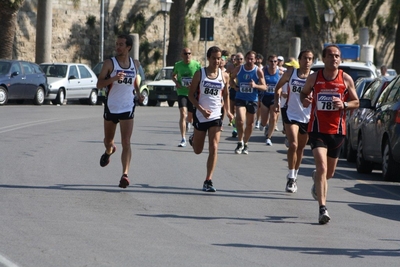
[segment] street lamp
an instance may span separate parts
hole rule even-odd
[[[325,21],[328,25],[328,43],[330,43],[330,24],[333,20],[335,13],[333,10],[333,9],[330,8],[324,12],[324,17]]]
[[[161,10],[164,14],[164,28],[163,45],[163,67],[167,66],[166,65],[166,18],[167,14],[170,10],[171,6],[173,2],[172,0],[160,0],[161,8]]]

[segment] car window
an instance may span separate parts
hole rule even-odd
[[[34,71],[30,64],[27,62],[21,62],[25,73],[25,75],[32,74],[34,73]]]
[[[397,83],[393,85],[393,87],[389,93],[389,94],[385,102],[386,103],[390,103],[395,101],[396,97],[397,96],[399,91],[400,83]]]
[[[389,84],[380,95],[376,105],[376,107],[380,107],[385,102],[387,102],[387,100],[389,93],[393,93],[392,98],[394,98],[400,85],[400,79],[396,78],[398,79],[395,79],[390,83]]]
[[[82,80],[84,78],[92,78],[92,76],[88,70],[87,70],[85,66],[81,65],[78,65],[78,66],[81,76]]]
[[[13,64],[12,62],[11,73],[12,73],[16,72],[21,73],[21,68],[19,62],[14,62]]]
[[[70,68],[69,75],[68,79],[69,78],[72,76],[74,76],[77,80],[79,77],[79,76],[77,68],[75,65],[71,65]]]
[[[10,65],[12,65],[8,62],[0,62],[0,74],[2,75],[7,74],[10,68]]]
[[[159,71],[155,78],[155,81],[163,80],[167,79],[165,80],[172,80],[173,69],[163,69]]]
[[[374,80],[376,81],[372,82],[366,90],[362,97],[363,99],[367,99],[372,100],[373,96],[374,98],[375,93],[380,86],[381,84],[381,80]]]
[[[43,73],[43,72],[39,66],[35,64],[30,63],[32,64],[31,65],[35,73]]]

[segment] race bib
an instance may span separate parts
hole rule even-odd
[[[317,110],[322,111],[335,111],[339,110],[339,108],[335,108],[333,102],[333,97],[337,97],[340,98],[340,94],[332,93],[319,93],[317,96]]]
[[[253,88],[251,87],[250,83],[240,83],[240,87],[239,88],[241,93],[251,93],[253,92]]]
[[[188,77],[182,77],[182,78],[181,82],[182,86],[187,87],[189,87],[192,81],[192,78]]]
[[[274,93],[275,89],[275,85],[268,85],[267,92],[270,93]]]

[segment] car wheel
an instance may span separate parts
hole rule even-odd
[[[156,106],[157,104],[157,100],[148,100],[148,106]]]
[[[363,154],[363,143],[361,135],[358,141],[357,155],[356,162],[357,172],[362,173],[371,173],[373,168],[372,169],[373,165],[371,162],[365,160]]]
[[[142,102],[138,104],[141,106],[147,106],[149,102],[148,95],[148,91],[146,90],[142,90],[141,95],[144,98]]]
[[[45,97],[45,93],[43,87],[39,86],[37,89],[36,93],[34,97],[34,104],[37,105],[42,105],[44,102]]]
[[[65,94],[63,89],[59,89],[58,93],[56,97],[55,102],[56,104],[63,105],[64,103],[65,98]]]
[[[400,170],[399,166],[394,160],[392,155],[392,151],[388,140],[386,140],[385,143],[382,156],[382,173],[384,180],[389,181],[393,181],[400,178],[398,178],[398,174]]]
[[[176,101],[168,101],[167,100],[168,104],[169,107],[173,107],[175,102]]]
[[[89,97],[88,101],[89,105],[96,105],[98,96],[96,90],[92,90],[89,96]]]
[[[6,88],[2,86],[0,86],[0,105],[5,105],[8,101],[8,92]]]
[[[350,140],[346,138],[347,139],[346,154],[346,160],[349,162],[356,162],[357,156],[357,151],[353,149]]]

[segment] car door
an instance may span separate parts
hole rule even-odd
[[[92,75],[89,71],[86,66],[82,65],[78,65],[78,69],[80,73],[80,94],[80,98],[88,98],[92,89],[96,87],[95,82],[95,77],[92,77]]]
[[[68,78],[68,83],[69,85],[67,89],[66,97],[71,99],[80,97],[79,93],[80,87],[80,79],[78,70],[77,65],[73,64],[69,65],[67,76]]]
[[[9,74],[10,76],[8,89],[9,93],[9,98],[12,99],[20,99],[24,97],[24,92],[25,88],[24,83],[25,85],[25,78],[26,78],[23,72],[22,67],[19,61],[11,62],[11,66]]]
[[[33,99],[36,93],[37,88],[36,79],[36,75],[35,71],[29,62],[24,61],[20,61],[24,72],[25,78],[23,81],[24,84],[23,97],[27,99]]]

